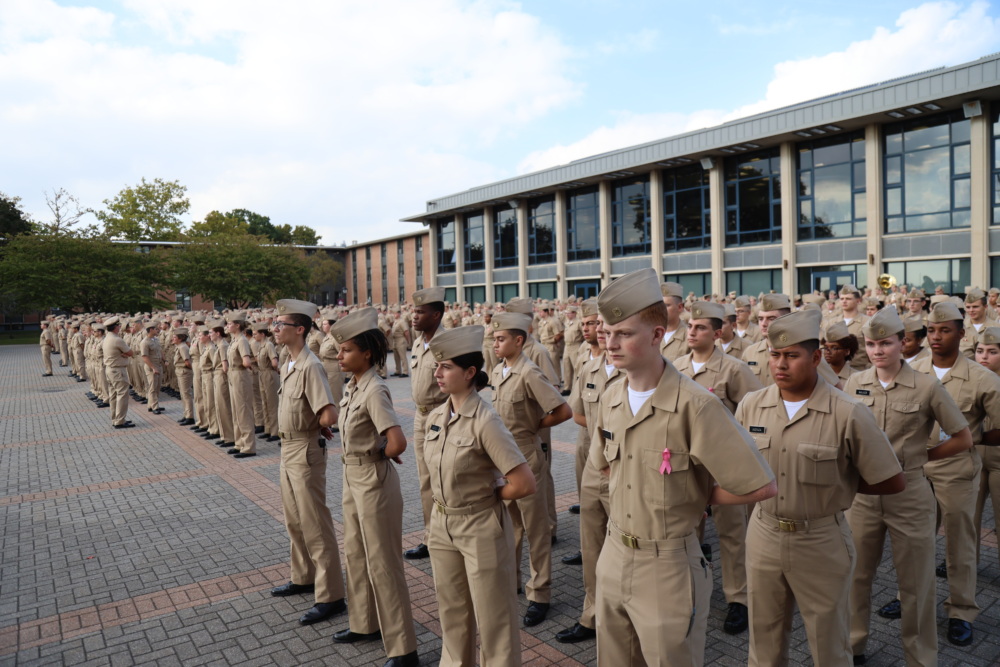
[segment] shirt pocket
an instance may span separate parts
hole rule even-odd
[[[419,359],[415,356],[411,356],[410,365],[411,369],[415,369],[418,367],[419,363]]]
[[[838,479],[838,467],[837,463],[839,451],[837,447],[833,446],[813,443],[800,443],[798,447],[799,459],[799,481],[806,484],[823,485],[834,485]]]
[[[605,439],[604,454],[606,461],[610,464],[611,462],[619,459],[620,451],[620,443],[611,439]]]
[[[890,406],[893,412],[900,413],[903,415],[910,415],[920,411],[920,404],[918,403],[898,401],[890,402]],[[911,417],[903,417],[907,419]]]
[[[643,499],[656,506],[675,506],[689,503],[693,500],[689,490],[691,474],[689,452],[671,451],[669,462],[670,472],[660,472],[663,461],[663,450],[644,449],[639,452],[642,466],[641,483],[643,487]]]
[[[764,434],[752,434],[752,437],[759,451],[765,452],[770,448],[771,444],[770,440],[772,436]]]
[[[470,436],[452,436],[447,440],[453,455],[453,466],[456,471],[466,472],[475,466],[474,455],[474,447],[475,439]]]

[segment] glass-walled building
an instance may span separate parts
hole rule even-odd
[[[961,294],[967,285],[1000,285],[1000,54],[970,62],[856,89],[701,130],[611,152],[429,201],[425,212],[405,219],[428,226],[428,284],[441,285],[468,301],[505,300],[518,295],[546,298],[594,295],[616,277],[649,266],[694,294],[756,293],[776,290],[791,294],[836,288],[846,283],[869,286],[884,272],[909,285]]]

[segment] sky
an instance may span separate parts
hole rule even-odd
[[[701,4],[671,0],[420,0],[0,0],[0,193],[21,198],[23,208],[38,221],[51,220],[44,195],[63,187],[89,208],[100,209],[124,187],[157,177],[187,186],[193,222],[213,210],[251,209],[279,224],[308,225],[320,232],[322,244],[356,243],[417,230],[419,225],[398,220],[424,211],[428,200],[606,151],[674,135],[867,84],[976,59],[1000,51],[1000,1],[918,2],[888,0],[772,1],[764,5],[724,0]]]

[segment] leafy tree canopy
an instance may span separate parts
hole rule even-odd
[[[92,211],[103,224],[106,235],[112,238],[131,240],[168,241],[180,240],[183,225],[182,216],[186,215],[191,207],[186,194],[187,188],[176,181],[168,181],[158,178],[148,183],[144,177],[140,184],[134,187],[126,187],[113,199],[103,201],[106,211]]]
[[[32,232],[32,222],[30,216],[24,213],[20,206],[21,198],[14,196],[8,196],[0,191],[0,243],[17,235]]]
[[[304,260],[309,270],[309,293],[314,294],[320,292],[322,287],[326,285],[339,286],[344,273],[344,264],[333,259],[324,251],[318,251],[306,256]]]
[[[217,211],[211,211],[202,221],[195,222],[187,233],[189,237],[210,237],[214,235],[236,235],[249,233],[249,226],[245,220],[230,213],[224,214]]]

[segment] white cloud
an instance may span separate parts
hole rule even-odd
[[[643,28],[638,31],[615,37],[611,40],[601,41],[596,45],[596,51],[604,55],[612,55],[622,53],[649,53],[655,51],[660,41],[660,34],[658,30],[651,28]]]
[[[870,38],[850,44],[845,50],[807,59],[788,61],[778,64],[763,100],[729,111],[705,110],[687,114],[637,114],[621,113],[613,125],[599,128],[578,141],[533,152],[524,158],[517,168],[520,173],[531,172],[611,150],[655,140],[820,97],[826,95],[940,66],[954,65],[975,59],[997,49],[1000,39],[1000,20],[989,15],[989,3],[978,0],[966,6],[950,2],[931,2],[903,12],[897,21],[895,31],[879,26]]]

